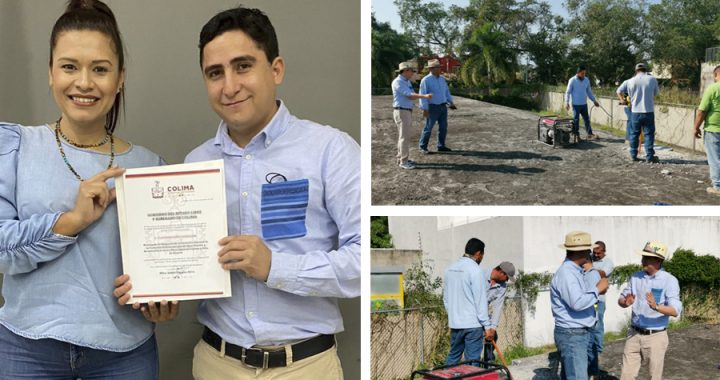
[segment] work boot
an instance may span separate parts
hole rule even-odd
[[[647,163],[659,163],[660,161],[658,157],[657,156],[653,156],[649,159],[647,159]]]
[[[438,152],[450,152],[453,150],[447,147],[443,146],[444,147],[438,147]]]
[[[587,140],[594,140],[598,139],[598,136],[594,134],[588,134],[586,137]]]

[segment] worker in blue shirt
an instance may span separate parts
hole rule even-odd
[[[561,378],[571,380],[588,380],[588,357],[587,350],[590,338],[590,330],[595,324],[597,319],[594,307],[598,300],[599,293],[607,291],[609,281],[605,278],[599,280],[595,286],[586,284],[585,273],[583,267],[590,259],[592,245],[589,233],[578,231],[572,231],[565,236],[565,243],[559,247],[566,249],[566,259],[554,275],[551,284],[550,292],[552,313],[555,319],[554,339],[561,358],[562,367],[561,372]]]
[[[638,154],[639,138],[641,130],[645,138],[644,143],[646,162],[651,163],[656,163],[660,161],[654,153],[655,126],[654,115],[654,99],[659,93],[659,86],[656,78],[647,72],[647,66],[643,63],[638,63],[635,67],[636,75],[632,78],[624,82],[617,90],[618,93],[627,93],[631,99],[631,115],[632,121],[630,124],[631,129],[628,135],[630,146],[630,153],[632,161],[640,161],[637,156]]]
[[[599,356],[602,352],[604,347],[604,315],[606,308],[606,297],[605,292],[601,292],[596,305],[597,321],[595,325],[591,330],[590,342],[588,348],[589,372],[590,380],[600,377]],[[602,241],[596,241],[593,245],[593,250],[592,261],[586,268],[586,282],[594,286],[600,278],[608,278],[612,272],[614,267],[611,259],[606,254],[606,244]]]
[[[428,144],[433,126],[437,122],[439,126],[437,138],[437,152],[448,152],[452,150],[445,145],[445,141],[447,132],[447,108],[456,109],[445,78],[441,75],[442,69],[439,60],[434,59],[429,61],[427,67],[431,72],[421,80],[420,89],[420,94],[432,94],[432,99],[420,99],[420,107],[423,111],[423,115],[426,119],[426,123],[421,135],[419,144],[419,148],[422,154],[428,154]]]
[[[410,62],[403,62],[399,64],[398,75],[392,82],[393,102],[393,118],[398,129],[398,141],[397,145],[398,149],[397,157],[399,167],[403,169],[415,169],[415,162],[409,159],[409,136],[412,131],[412,112],[415,105],[413,101],[417,99],[432,99],[432,94],[421,95],[415,92],[411,82],[417,71],[414,64]]]
[[[490,324],[485,331],[484,360],[490,362],[495,361],[494,352],[493,341],[497,341],[498,335],[496,331],[499,326],[507,293],[507,282],[515,276],[515,268],[513,264],[504,260],[499,265],[492,269],[484,269],[483,273],[487,282],[487,296]]]
[[[476,238],[471,238],[466,245],[464,255],[447,269],[444,276],[443,301],[448,314],[448,321],[451,332],[451,345],[446,362],[449,365],[459,363],[464,355],[464,361],[480,360],[485,336],[484,331],[490,324],[488,313],[487,290],[487,281],[479,265],[484,256],[485,243]]]
[[[643,270],[633,274],[628,284],[621,293],[617,303],[624,308],[632,306],[631,328],[628,333],[623,354],[623,363],[621,375],[621,380],[631,380],[637,377],[643,358],[649,361],[649,372],[652,380],[660,380],[662,376],[665,354],[669,343],[667,331],[670,316],[677,317],[682,313],[683,306],[680,300],[680,290],[677,278],[662,269],[662,265],[667,256],[667,245],[657,241],[647,242],[642,251],[638,252],[642,257],[642,264]]]
[[[587,134],[586,138],[589,140],[598,138],[593,133],[590,122],[587,103],[587,98],[591,99],[596,107],[599,107],[599,104],[592,92],[590,80],[586,75],[587,71],[586,66],[580,65],[577,70],[577,74],[569,79],[565,95],[566,110],[569,110],[572,104],[574,119],[574,132],[579,134],[579,119],[582,115],[584,124]]]

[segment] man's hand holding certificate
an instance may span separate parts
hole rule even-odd
[[[231,296],[230,275],[218,262],[219,241],[227,235],[227,226],[223,161],[219,160],[187,164],[125,170],[124,174],[116,180],[117,198],[124,273],[130,276],[132,286],[127,303],[140,303],[226,297]]]

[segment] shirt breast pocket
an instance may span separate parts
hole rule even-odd
[[[261,207],[261,222],[263,238],[267,241],[302,237],[307,234],[305,220],[309,197],[309,179],[298,180],[266,184],[262,184]]]

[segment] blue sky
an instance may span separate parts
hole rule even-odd
[[[392,0],[372,0],[371,5],[377,20],[383,22],[389,22],[395,31],[402,31],[400,24],[400,19],[397,13],[397,9]],[[567,17],[567,13],[562,4],[563,0],[546,0],[552,7],[554,13]],[[469,0],[445,0],[446,7],[448,7],[452,4],[465,7],[469,4]]]

